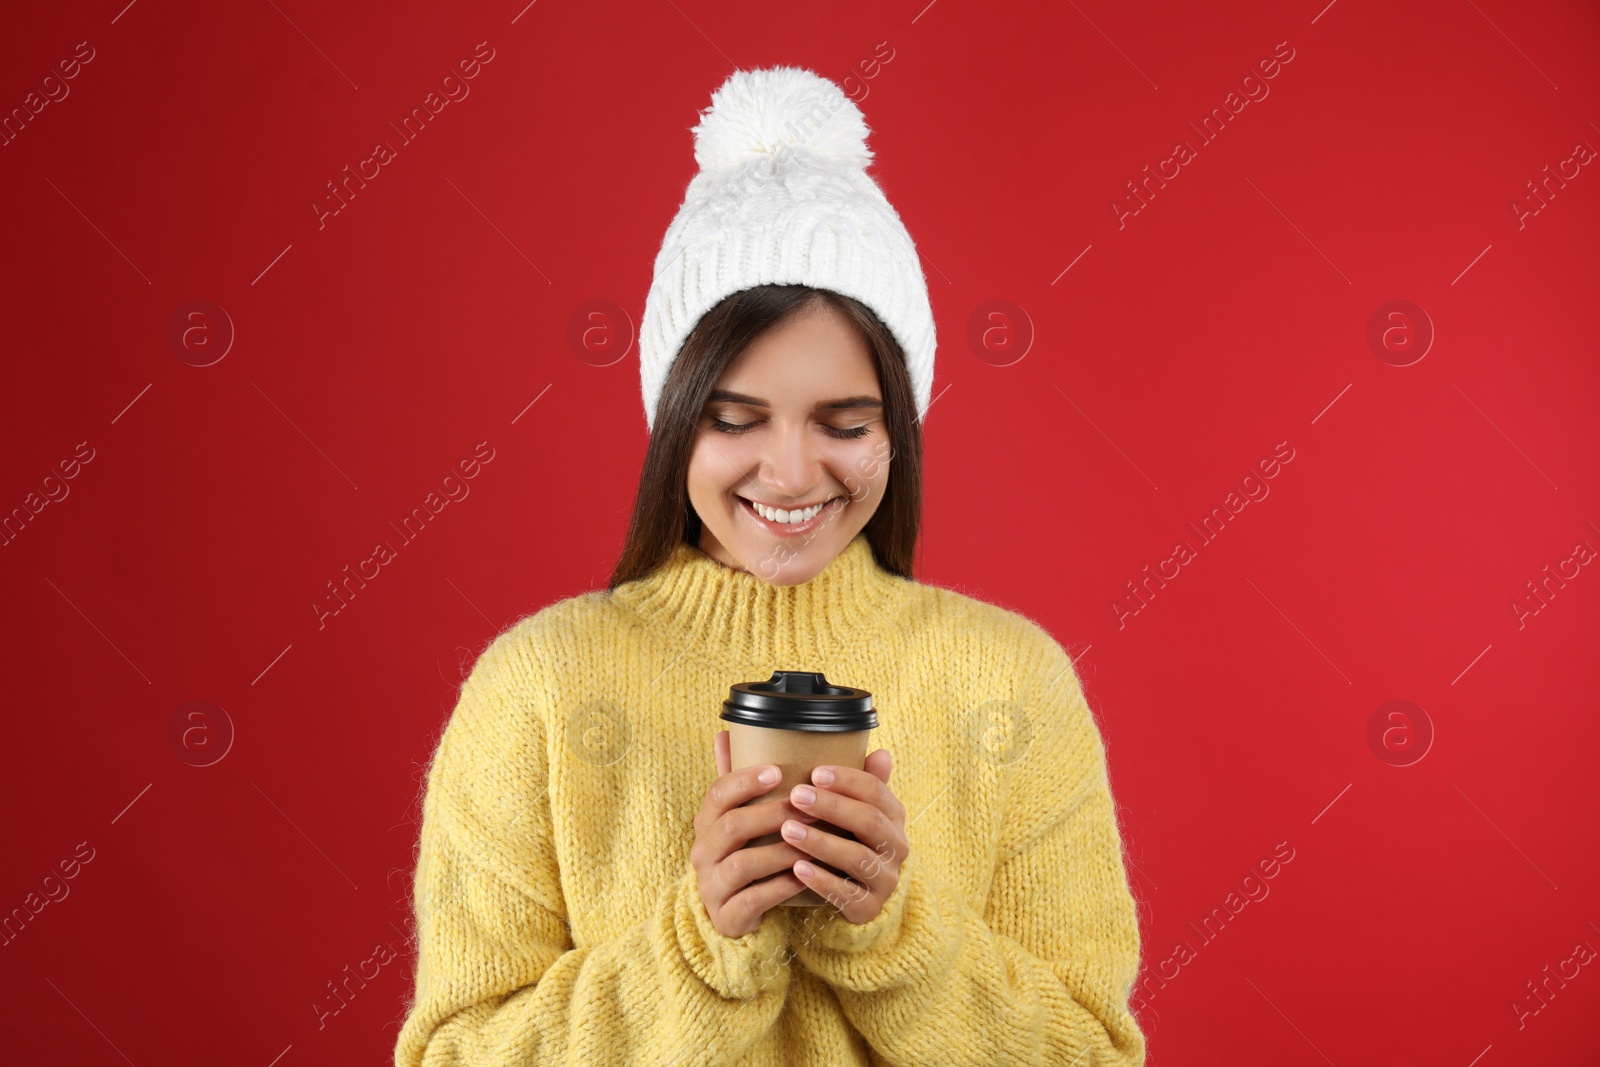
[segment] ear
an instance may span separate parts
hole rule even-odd
[[[892,768],[892,757],[887,749],[878,749],[867,756],[864,765],[864,769],[880,779],[884,784],[888,784]]]

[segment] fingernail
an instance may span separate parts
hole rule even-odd
[[[799,861],[794,865],[793,869],[798,876],[802,878],[809,878],[815,873],[812,865],[804,861]]]
[[[793,792],[793,798],[796,803],[802,805],[809,805],[815,802],[816,796],[815,791],[809,787],[803,786],[797,786]]]
[[[775,767],[768,767],[759,773],[758,779],[762,784],[771,785],[777,782],[781,776],[781,771]]]
[[[814,771],[813,780],[819,785],[826,786],[832,783],[835,778],[834,772],[828,768],[819,768]]]
[[[801,825],[792,821],[784,822],[782,829],[783,836],[791,840],[798,841],[804,840],[806,836],[806,829]]]

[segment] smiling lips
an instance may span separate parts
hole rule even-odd
[[[741,496],[739,498],[749,513],[770,529],[788,532],[810,528],[835,501],[842,501],[844,497],[834,497],[820,503],[793,509],[780,509],[757,503]]]

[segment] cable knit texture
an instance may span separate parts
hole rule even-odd
[[[1050,634],[1021,614],[939,587],[900,578],[881,568],[861,534],[809,582],[784,588],[724,565],[686,543],[647,578],[565,599],[519,621],[491,643],[474,664],[428,768],[414,887],[418,949],[414,990],[394,1052],[396,1067],[583,1065],[1039,1065],[1133,1067],[1145,1061],[1145,1037],[1127,1007],[1141,947],[1101,736],[1068,657]],[[712,749],[722,702],[734,682],[766,679],[775,670],[821,670],[831,682],[871,690],[880,720],[868,746],[892,751],[890,787],[906,808],[910,852],[879,915],[858,925],[831,906],[770,908],[755,931],[730,939],[712,925],[689,860],[694,818],[717,775]]]

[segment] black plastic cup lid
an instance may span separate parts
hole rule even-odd
[[[821,672],[775,671],[768,681],[737,683],[731,686],[729,697],[723,703],[721,719],[758,727],[819,732],[849,732],[875,729],[878,724],[871,693],[863,689],[830,685]]]

